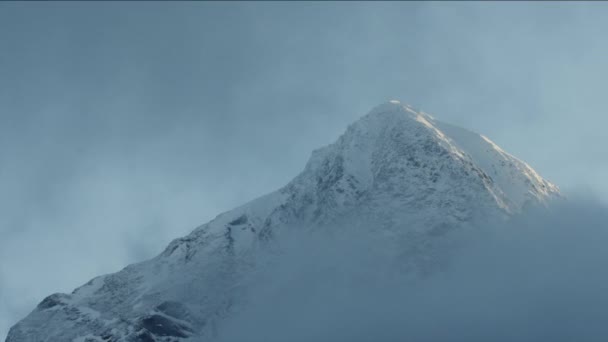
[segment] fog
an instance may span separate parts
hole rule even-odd
[[[283,186],[302,169],[312,150],[333,141],[347,125],[381,102],[395,98],[434,115],[439,119],[480,132],[534,167],[540,174],[567,190],[585,186],[593,189],[604,202],[608,197],[608,161],[604,156],[606,118],[604,82],[608,77],[606,3],[417,3],[147,2],[0,2],[0,340],[11,326],[51,292],[70,292],[90,279],[156,255],[171,241],[220,213]]]
[[[549,211],[542,210],[531,212],[503,225],[454,232],[447,236],[436,257],[441,265],[432,272],[419,275],[400,271],[398,260],[382,246],[392,245],[373,233],[348,234],[331,237],[325,232],[283,239],[282,254],[251,280],[250,302],[220,328],[221,341],[436,341],[603,341],[608,335],[605,319],[608,314],[608,275],[605,271],[608,260],[608,252],[605,247],[608,243],[608,209],[589,197],[578,197],[555,206]]]

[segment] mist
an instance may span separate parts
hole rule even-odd
[[[325,232],[292,236],[284,239],[282,252],[277,262],[255,276],[249,294],[250,302],[220,328],[220,341],[474,341],[603,341],[608,335],[605,319],[608,314],[608,275],[605,271],[608,260],[608,252],[605,247],[608,243],[608,208],[589,197],[579,197],[553,206],[550,210],[535,210],[501,225],[453,232],[445,236],[437,260],[442,266],[424,274],[401,271],[399,255],[382,248],[393,244],[372,233],[363,232],[332,237]]]
[[[303,168],[312,150],[335,140],[346,126],[378,104],[395,98],[446,121],[482,133],[513,154],[531,164],[543,176],[567,190],[587,185],[604,201],[608,198],[608,161],[603,157],[606,128],[604,82],[608,77],[606,3],[434,3],[412,2],[397,3],[165,2],[0,2],[0,315],[0,338],[44,298],[54,292],[68,293],[97,275],[119,271],[123,266],[155,256],[171,241],[221,213],[283,186]]]

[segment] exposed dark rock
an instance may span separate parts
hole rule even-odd
[[[186,337],[191,333],[191,329],[182,324],[176,322],[170,319],[160,315],[151,315],[141,319],[141,326],[151,333],[158,336]]]
[[[55,307],[59,305],[65,305],[62,300],[63,299],[67,297],[67,295],[59,293],[55,293],[47,297],[38,305],[38,309],[47,309]]]
[[[244,214],[242,215],[236,219],[230,222],[229,221],[229,225],[235,226],[236,225],[240,225],[244,224],[248,222],[248,219],[246,215]]]
[[[140,334],[136,336],[135,342],[156,342],[156,341],[152,335],[149,332],[145,331]]]

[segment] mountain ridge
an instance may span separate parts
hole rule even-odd
[[[367,228],[412,241],[431,241],[455,228],[471,226],[494,219],[505,220],[530,206],[545,206],[560,193],[558,188],[538,175],[529,165],[510,155],[484,136],[439,121],[429,115],[394,100],[380,105],[354,123],[332,144],[315,150],[301,173],[282,188],[222,214],[195,229],[187,236],[173,240],[161,254],[149,260],[128,266],[119,272],[94,278],[70,294],[54,294],[42,301],[34,311],[10,330],[6,342],[39,341],[176,341],[213,339],[218,322],[230,315],[232,308],[239,305],[244,295],[239,281],[255,266],[255,253],[276,235],[294,229],[324,229],[335,226]]]

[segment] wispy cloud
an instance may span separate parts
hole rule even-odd
[[[438,261],[443,265],[432,273],[419,277],[399,272],[399,267],[408,261],[385,252],[393,242],[372,232],[331,238],[322,233],[313,236],[299,235],[296,243],[288,244],[278,260],[256,276],[247,295],[252,300],[241,308],[239,313],[222,325],[219,341],[231,341],[391,341],[569,341],[573,340],[602,341],[608,332],[605,322],[608,300],[605,289],[608,284],[608,276],[604,271],[608,256],[605,247],[608,242],[607,208],[593,200],[579,198],[557,206],[551,211],[534,212],[501,226],[483,227],[472,231],[452,233],[451,243],[443,246]]]
[[[169,241],[223,211],[282,186],[302,168],[312,149],[332,141],[352,121],[378,103],[395,98],[410,103],[445,120],[483,133],[517,156],[531,163],[541,174],[565,188],[583,183],[593,186],[603,198],[608,191],[605,176],[608,163],[602,156],[605,99],[604,84],[608,70],[604,40],[606,5],[601,3],[566,4],[522,3],[220,3],[38,3],[0,2],[0,272],[3,298],[11,299],[0,315],[0,326],[10,326],[50,292],[68,292],[97,274],[116,271],[126,264],[154,255]]]

